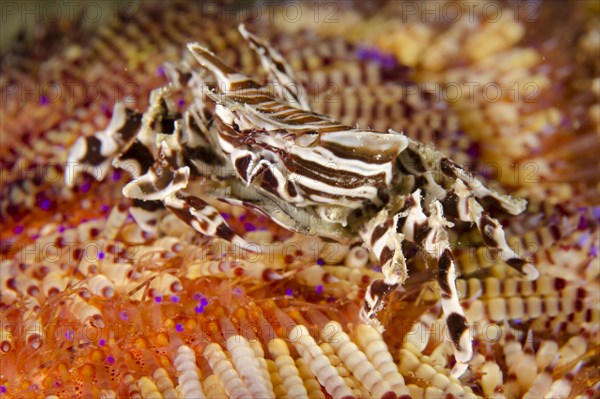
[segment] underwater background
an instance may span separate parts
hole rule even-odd
[[[600,264],[598,259],[600,114],[600,10],[598,1],[272,1],[261,2],[115,1],[1,2],[0,68],[0,394],[1,398],[242,397],[381,397],[596,398],[600,384]],[[401,132],[423,143],[430,144],[498,190],[528,200],[528,210],[518,216],[499,215],[511,247],[541,271],[538,281],[525,281],[489,250],[469,225],[453,231],[451,239],[458,270],[457,288],[473,335],[474,355],[464,375],[453,376],[452,344],[440,309],[435,270],[429,259],[416,255],[409,260],[409,278],[379,314],[384,334],[357,318],[367,286],[383,274],[366,250],[293,233],[262,216],[234,206],[221,206],[222,215],[246,240],[268,245],[273,251],[259,256],[238,250],[223,240],[205,238],[170,214],[160,219],[155,236],[141,230],[131,217],[122,190],[129,177],[114,168],[102,182],[84,175],[71,190],[64,182],[69,150],[77,139],[107,128],[115,102],[142,113],[148,107],[151,90],[168,83],[168,63],[190,60],[185,43],[199,41],[243,73],[264,80],[260,61],[237,31],[240,22],[283,54],[307,93],[313,109],[349,125]]]

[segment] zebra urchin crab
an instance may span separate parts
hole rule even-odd
[[[455,349],[456,360],[463,364],[471,358],[472,351],[468,328],[455,286],[456,271],[446,229],[453,226],[452,220],[476,223],[486,245],[497,250],[501,259],[530,279],[537,278],[537,271],[508,246],[501,225],[484,210],[479,200],[490,202],[515,216],[524,210],[526,202],[501,195],[487,188],[442,154],[395,131],[381,132],[349,127],[311,111],[285,60],[274,50],[240,26],[240,32],[258,54],[271,82],[267,87],[223,64],[213,53],[196,43],[189,44],[188,49],[203,67],[179,73],[176,68],[169,68],[173,83],[152,92],[150,108],[142,116],[116,103],[111,122],[105,130],[77,141],[71,151],[66,176],[67,184],[72,184],[79,173],[94,168],[96,178],[103,179],[111,164],[130,172],[134,179],[122,191],[132,201],[131,213],[144,230],[153,230],[157,213],[167,208],[204,236],[223,238],[235,244],[246,245],[245,240],[231,229],[218,211],[205,200],[211,199],[252,209],[290,230],[344,243],[362,242],[379,262],[385,278],[373,281],[366,292],[361,318],[376,324],[375,314],[383,307],[386,295],[406,280],[407,269],[401,243],[405,240],[415,244],[437,260],[443,311]],[[191,90],[193,100],[181,114],[172,98],[174,90]]]

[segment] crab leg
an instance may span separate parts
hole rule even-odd
[[[110,168],[110,164],[113,157],[124,148],[127,148],[134,138],[138,131],[141,125],[142,116],[132,111],[126,109],[122,103],[118,103],[114,105],[112,117],[106,129],[102,131],[96,132],[93,136],[79,138],[72,147],[69,154],[65,174],[65,182],[68,187],[73,187],[77,178],[82,172],[86,172],[92,175],[96,180],[101,181],[105,178]]]
[[[129,212],[138,226],[145,232],[155,235],[157,232],[158,221],[165,212],[165,207],[162,201],[155,200],[153,201],[146,201],[135,199],[130,201]]]
[[[447,194],[443,201],[444,209],[447,215],[462,221],[471,222],[476,224],[486,246],[499,250],[500,258],[513,268],[518,271],[529,280],[534,280],[538,278],[539,273],[535,267],[524,260],[511,248],[506,241],[505,235],[499,222],[487,213],[473,196],[464,183],[460,180],[456,180],[452,187]]]
[[[535,280],[539,274],[535,268],[516,253],[507,243],[501,224],[487,212],[483,208],[477,198],[486,199],[493,202],[509,213],[514,214],[522,213],[525,207],[525,202],[513,199],[512,197],[501,195],[486,188],[475,178],[438,152],[411,141],[408,147],[399,158],[401,166],[410,173],[423,178],[422,187],[427,195],[442,202],[446,215],[461,221],[475,223],[487,247],[499,250],[501,259],[524,276],[529,280]],[[448,191],[437,183],[433,175],[433,170],[440,170],[442,180],[454,182]],[[430,164],[425,163],[424,159],[430,160]]]
[[[442,307],[454,346],[456,360],[463,363],[469,361],[472,355],[472,346],[466,319],[458,297],[455,281],[457,274],[445,227],[453,225],[443,218],[442,206],[438,200],[433,200],[431,206],[431,214],[428,218],[423,211],[421,204],[421,193],[419,189],[406,198],[403,210],[394,217],[395,224],[397,232],[404,234],[405,238],[421,247],[438,261],[438,282],[441,292],[441,299]]]
[[[237,28],[241,34],[246,40],[250,46],[259,56],[263,67],[268,74],[269,79],[275,84],[274,88],[276,93],[281,99],[289,104],[310,112],[310,107],[304,91],[295,78],[292,69],[282,56],[278,52],[256,36],[247,31],[244,25],[242,24]]]
[[[222,62],[215,54],[198,43],[190,43],[186,46],[199,63],[213,74],[217,80],[218,91],[224,93],[247,89],[259,89],[263,87],[260,84]]]
[[[218,237],[241,247],[245,249],[251,248],[250,244],[237,234],[233,230],[227,223],[218,210],[203,200],[193,195],[187,195],[180,192],[169,195],[164,200],[166,207],[178,217],[197,231],[207,237]]]
[[[473,193],[476,198],[485,199],[496,204],[496,206],[513,215],[517,215],[523,212],[526,208],[527,202],[523,199],[516,199],[510,196],[500,194],[486,187],[476,178],[464,170],[447,158],[442,158],[440,161],[440,168],[443,175],[447,178],[454,179],[458,179],[463,182],[466,187]]]
[[[513,215],[517,215],[523,212],[526,207],[526,201],[513,198],[509,196],[500,194],[487,188],[476,178],[439,152],[432,149],[413,140],[409,140],[408,147],[402,153],[399,158],[400,163],[404,173],[410,175],[421,176],[425,174],[434,172],[436,177],[448,182],[453,182],[456,180],[461,180],[476,198],[485,199],[496,204],[500,208]]]
[[[186,194],[182,191],[188,187],[190,171],[188,166],[175,169],[175,165],[169,161],[171,150],[166,140],[162,141],[157,160],[146,173],[128,184],[123,189],[123,193],[127,198],[149,202],[150,208],[157,201],[162,201],[168,209],[198,232],[208,237],[219,237],[247,249],[250,245],[241,237],[233,231],[220,214],[218,210],[203,200],[195,196]]]
[[[407,277],[407,268],[401,245],[404,235],[396,233],[393,219],[389,218],[387,210],[383,210],[368,224],[366,228],[361,234],[363,241],[378,260],[385,278],[383,279],[374,280],[369,286],[365,294],[364,303],[359,315],[363,320],[372,324],[377,324],[374,317],[384,304],[385,297],[397,287],[403,284]]]

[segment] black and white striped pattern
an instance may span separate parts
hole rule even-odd
[[[216,81],[202,71],[187,70],[181,75],[174,66],[169,73],[175,83],[152,92],[149,110],[141,117],[117,105],[109,128],[89,138],[79,140],[72,150],[70,160],[100,168],[99,180],[104,177],[111,159],[115,158],[114,165],[127,170],[136,179],[124,187],[123,194],[135,201],[132,213],[148,231],[157,223],[151,214],[165,207],[206,237],[219,237],[239,245],[247,245],[243,238],[232,230],[206,196],[257,211],[290,230],[350,243],[362,241],[379,262],[385,278],[373,281],[367,290],[361,316],[374,324],[376,314],[385,304],[385,297],[407,279],[407,268],[402,242],[411,243],[436,260],[442,307],[454,346],[457,361],[463,364],[471,358],[472,350],[467,322],[459,302],[455,283],[457,272],[446,230],[459,221],[475,223],[487,246],[500,252],[501,259],[530,279],[537,277],[537,271],[508,246],[500,223],[486,212],[480,201],[490,203],[512,214],[524,211],[525,203],[492,191],[440,153],[392,130],[381,132],[351,127],[310,110],[303,92],[294,82],[291,69],[278,52],[240,26],[241,34],[258,54],[269,77],[276,83],[275,89],[257,82],[226,65],[210,51],[197,43],[188,44],[188,50]],[[174,104],[173,91],[189,89],[194,99],[181,114]],[[83,167],[66,176],[71,184]]]
[[[306,110],[310,110],[306,93],[295,78],[291,68],[283,57],[274,49],[269,46],[257,37],[246,30],[244,25],[240,25],[239,30],[241,34],[246,40],[251,48],[259,55],[263,67],[266,71],[270,80],[274,85],[274,91],[283,101],[302,109]]]
[[[84,172],[93,176],[98,180],[104,180],[109,170],[112,159],[123,150],[127,151],[136,137],[141,126],[142,115],[126,109],[123,104],[118,103],[114,105],[111,121],[105,130],[97,132],[92,136],[79,138],[71,148],[67,161],[67,166],[65,172],[65,181],[68,187],[73,187],[79,175]]]
[[[209,237],[218,237],[247,249],[249,248],[248,243],[231,229],[218,210],[200,198],[195,196],[178,193],[167,196],[164,200],[165,206],[176,215],[200,233]]]
[[[213,54],[196,44],[188,46],[200,63],[210,69],[217,78],[217,86],[229,89],[222,92],[207,92],[208,97],[215,102],[215,115],[220,148],[229,156],[239,178],[249,184],[255,184],[281,200],[294,203],[300,207],[316,207],[321,214],[335,214],[336,208],[357,209],[363,207],[366,201],[378,206],[384,205],[380,193],[386,190],[391,182],[395,158],[405,149],[408,141],[402,134],[394,132],[382,133],[350,128],[320,115],[283,103],[265,88],[235,72],[220,67]],[[344,218],[332,221],[346,224]]]

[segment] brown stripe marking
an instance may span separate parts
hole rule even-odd
[[[451,313],[447,319],[447,324],[450,334],[455,346],[458,350],[464,349],[460,347],[460,338],[466,329],[467,331],[466,318],[458,313]]]
[[[388,231],[391,225],[391,220],[385,220],[387,221],[383,223],[376,226],[373,231],[371,237],[371,246],[374,246],[377,241]]]
[[[452,252],[448,249],[445,249],[440,258],[438,262],[438,283],[441,289],[446,295],[451,296],[451,289],[450,284],[448,281],[448,273],[453,262]]]

